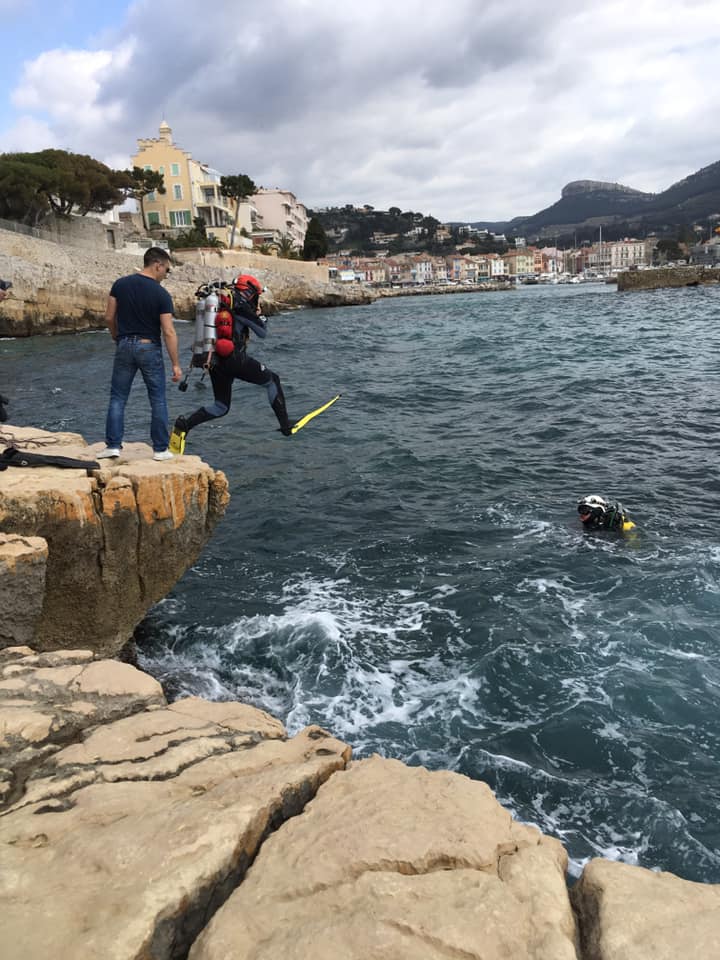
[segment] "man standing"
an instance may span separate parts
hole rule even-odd
[[[106,424],[106,449],[97,455],[97,459],[120,457],[124,430],[124,413],[133,380],[139,369],[145,383],[151,407],[151,437],[155,460],[171,459],[173,455],[168,449],[169,437],[165,377],[161,340],[162,335],[172,366],[172,381],[178,382],[182,375],[179,360],[177,338],[173,323],[173,302],[167,291],[159,285],[170,274],[170,257],[166,250],[152,246],[144,253],[144,267],[141,272],[118,279],[111,288],[106,307],[106,323],[116,346]]]

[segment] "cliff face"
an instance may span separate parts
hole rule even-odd
[[[108,655],[118,654],[150,607],[167,594],[201,552],[228,503],[227,482],[223,473],[213,470],[197,457],[186,456],[163,462],[153,462],[151,448],[140,443],[126,445],[121,458],[98,470],[10,467],[0,474],[0,596],[16,615],[0,625],[0,645],[31,641],[40,651],[84,645]],[[88,446],[80,435],[50,433],[5,425],[0,433],[3,445],[91,461],[103,445]]]
[[[599,192],[608,193],[621,193],[638,197],[647,197],[651,196],[640,191],[615,182],[607,182],[588,180],[581,180],[568,183],[561,189],[561,197],[567,197]]]
[[[664,960],[715,957],[720,936],[720,888],[609,861],[593,860],[569,895],[565,881],[566,855],[559,842],[513,820],[485,784],[448,771],[433,772],[377,757],[350,763],[351,749],[315,725],[289,739],[281,723],[261,711],[239,703],[209,703],[192,697],[168,705],[157,682],[126,664],[100,660],[84,649],[40,654],[25,646],[0,650],[0,914],[3,918],[2,960],[181,960],[366,960],[371,957],[404,960]]]
[[[0,278],[13,281],[12,295],[0,304],[0,336],[27,336],[103,329],[107,296],[114,279],[142,268],[142,256],[100,250],[92,251],[23,236],[0,229]],[[255,254],[250,265],[251,271],[270,289],[262,304],[267,314],[302,306],[335,306],[370,302],[375,297],[357,284],[349,288],[317,279],[323,273],[316,265],[265,257]],[[177,317],[192,319],[195,309],[195,291],[200,284],[217,279],[229,280],[249,268],[238,254],[206,253],[202,255],[179,251],[174,258],[177,264],[165,286],[173,297]]]

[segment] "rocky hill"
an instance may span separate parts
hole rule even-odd
[[[720,215],[720,162],[716,162],[683,179],[658,194],[646,193],[620,184],[586,180],[575,181],[566,185],[561,192],[561,200],[529,217],[519,217],[495,227],[508,234],[525,236],[528,241],[558,237],[580,240],[596,238],[601,225],[607,239],[653,231],[677,234],[679,230],[698,221],[705,223],[715,215]]]

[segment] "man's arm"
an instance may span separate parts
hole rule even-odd
[[[259,312],[259,306],[257,312],[254,312],[247,303],[241,301],[234,311],[234,318],[247,327],[249,327],[259,338],[264,339],[267,335],[267,330],[264,321]]]
[[[177,335],[173,323],[173,315],[169,313],[160,314],[160,323],[162,335],[165,343],[166,349],[172,365],[172,382],[178,382],[182,376],[182,370],[180,366],[179,359]]]
[[[105,321],[114,342],[117,338],[117,299],[113,296],[109,295],[107,301],[105,315]]]

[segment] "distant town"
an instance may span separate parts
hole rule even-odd
[[[584,246],[571,250],[526,245],[524,238],[515,238],[506,253],[469,254],[459,251],[446,255],[430,255],[410,252],[391,256],[384,250],[373,257],[353,256],[346,252],[326,256],[321,262],[328,265],[331,275],[344,282],[360,281],[376,286],[444,285],[457,284],[472,285],[493,282],[579,282],[584,279],[608,279],[625,270],[650,268],[656,260],[658,237],[641,240],[630,239]],[[489,231],[474,231],[469,228],[460,228],[467,240],[468,246],[473,246],[480,239],[490,239]],[[500,243],[506,242],[502,235],[492,235],[492,239]],[[441,225],[438,234],[447,228]]]
[[[329,278],[341,283],[361,283],[377,287],[408,287],[526,283],[577,283],[589,280],[611,280],[620,273],[676,264],[720,265],[720,213],[716,213],[719,163],[704,169],[669,189],[660,199],[614,184],[579,181],[564,187],[561,201],[542,213],[549,236],[543,242],[541,230],[529,233],[530,243],[522,236],[499,233],[484,227],[514,229],[524,221],[530,230],[540,216],[506,224],[443,223],[431,216],[394,207],[380,211],[367,204],[310,211],[289,189],[259,187],[245,174],[224,175],[194,157],[174,142],[171,127],[163,120],[155,137],[138,139],[131,171],[112,171],[91,158],[51,150],[35,154],[0,155],[6,187],[0,195],[0,213],[6,228],[39,233],[51,217],[96,217],[104,224],[106,245],[129,252],[155,244],[173,250],[207,247],[252,251],[288,259],[301,259],[327,267]],[[628,198],[640,205],[641,237],[622,234],[637,229],[633,221],[620,226],[612,204]],[[657,233],[642,216],[662,200],[662,211]],[[573,203],[580,193],[585,221],[572,227]],[[670,218],[679,209],[683,218],[690,209],[696,220],[685,219],[681,230]],[[548,222],[570,226],[547,228]],[[594,196],[593,213],[587,212]]]
[[[188,228],[199,216],[205,221],[208,237],[228,247],[242,247],[282,256],[301,256],[328,267],[330,277],[342,283],[360,282],[379,287],[527,282],[568,282],[612,278],[622,271],[647,269],[668,263],[715,263],[720,261],[720,235],[714,234],[704,242],[698,234],[696,244],[682,244],[656,236],[603,241],[600,226],[596,243],[584,243],[572,249],[527,244],[522,237],[507,237],[467,225],[445,224],[422,214],[403,213],[396,207],[387,211],[386,222],[402,225],[402,232],[366,232],[361,252],[354,237],[346,250],[342,245],[349,231],[341,226],[322,228],[327,211],[310,212],[289,189],[263,188],[236,203],[221,194],[219,173],[193,159],[173,142],[171,128],[163,121],[157,138],[140,139],[133,164],[163,173],[169,180],[167,193],[146,196],[144,203],[145,220],[154,237],[164,225],[168,235]],[[377,222],[382,212],[368,206],[343,209],[357,221]],[[306,242],[313,231],[320,235],[317,247]],[[478,247],[498,251],[478,253]],[[424,252],[430,240],[433,252]]]

